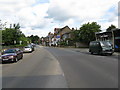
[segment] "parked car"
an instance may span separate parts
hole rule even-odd
[[[34,47],[37,45],[33,43],[29,44],[32,45]]]
[[[114,52],[112,45],[109,41],[92,41],[91,43],[90,41],[89,47],[89,51],[92,55],[94,53],[101,54],[107,54],[112,55]]]
[[[28,46],[32,48],[32,52],[33,51],[35,50],[33,45],[29,44]]]
[[[4,51],[3,51],[1,56],[2,62],[10,61],[15,62],[16,62],[21,59],[23,58],[23,50],[22,52],[19,48],[16,48],[12,49],[8,49]]]
[[[32,52],[33,51],[33,47],[29,45],[27,47],[26,45],[23,49],[23,52],[26,52],[24,53],[28,52]]]

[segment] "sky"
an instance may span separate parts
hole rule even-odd
[[[100,26],[101,24],[101,30],[104,31],[112,24],[118,27],[118,4],[119,0],[0,0],[0,21],[1,19],[3,23],[7,21],[7,25],[5,26],[9,27],[11,25],[9,24],[19,23],[21,27],[20,30],[27,36],[33,35],[37,35],[40,37],[44,36],[45,37],[50,32],[54,33],[54,28],[61,28],[67,25],[71,28],[78,28],[78,29],[84,24],[90,22],[97,22]]]

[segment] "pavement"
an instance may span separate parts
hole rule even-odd
[[[89,53],[89,48],[65,48],[68,49],[78,52],[85,53]],[[120,55],[120,53],[118,52],[114,52],[113,55],[116,56]]]

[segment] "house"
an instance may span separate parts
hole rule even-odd
[[[52,45],[57,46],[59,41],[60,41],[60,34],[59,33],[61,28],[55,28],[54,30],[54,34],[52,38]]]
[[[53,33],[49,32],[47,37],[48,37],[49,46],[51,46],[53,42],[52,43],[52,39],[54,35]]]
[[[71,34],[72,30],[73,29],[71,29],[67,26],[66,26],[62,28],[55,28],[54,31],[54,38],[53,36],[54,40],[53,38],[53,44],[57,46],[58,46],[59,42],[64,41],[69,38],[73,38],[71,37],[72,35]],[[67,42],[68,44],[68,41]]]
[[[68,38],[71,38],[71,31],[72,31],[68,26],[64,26],[66,27],[61,28],[59,32],[60,37],[61,35],[61,40],[64,40]]]

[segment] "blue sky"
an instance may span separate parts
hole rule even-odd
[[[39,3],[49,3],[49,0],[36,0],[38,4]]]
[[[34,4],[31,5],[34,6],[35,6],[39,4],[49,3],[49,0],[36,0]]]
[[[41,37],[44,36],[48,36],[46,35],[50,32],[53,32],[54,28],[61,28],[67,25],[71,28],[80,28],[81,25],[88,22],[96,22],[101,25],[101,28],[104,32],[106,28],[112,24],[116,26],[118,26],[118,14],[117,16],[118,10],[118,1],[120,0],[0,0],[0,6],[3,8],[0,8],[0,15],[2,22],[7,22],[7,26],[9,26],[10,23],[20,23],[21,27],[21,31],[27,36],[32,35],[37,35]]]

